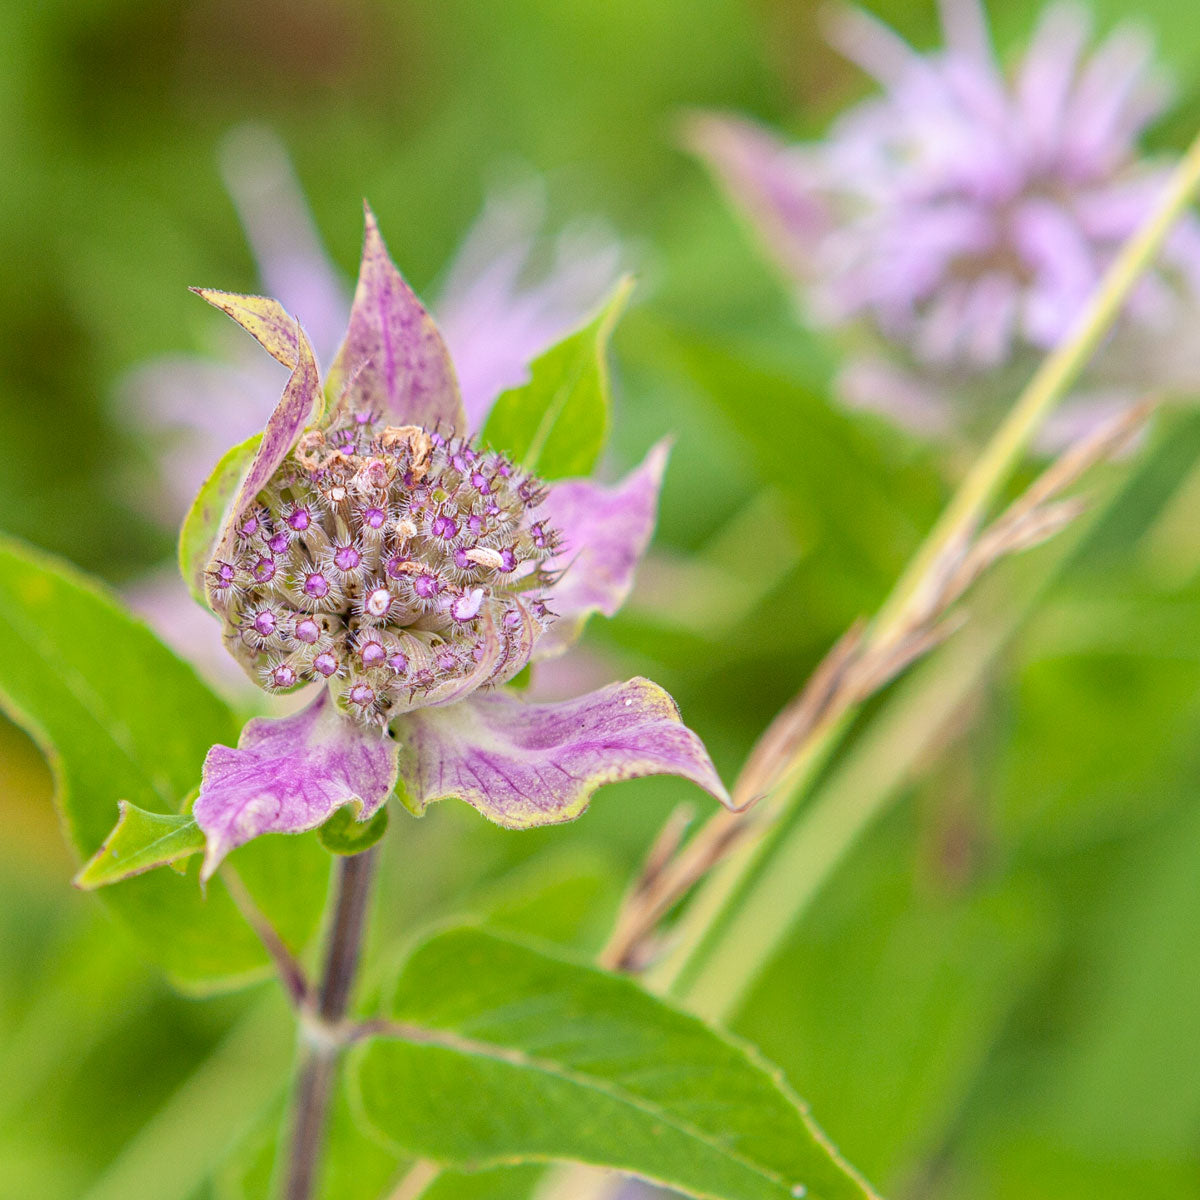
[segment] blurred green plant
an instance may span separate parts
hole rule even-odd
[[[614,339],[621,399],[613,456],[623,463],[669,428],[679,432],[648,591],[588,642],[621,665],[667,683],[727,771],[853,617],[876,609],[959,469],[868,419],[829,406],[829,350],[792,320],[698,172],[671,151],[668,132],[680,104],[740,108],[811,135],[859,86],[821,51],[814,5],[779,2],[615,5],[598,14],[519,0],[507,5],[348,5],[335,14],[264,6],[45,5],[11,10],[0,94],[5,271],[0,287],[8,349],[0,358],[0,427],[12,453],[0,465],[0,523],[120,582],[168,550],[131,504],[127,473],[148,463],[104,407],[108,381],[138,359],[176,349],[209,349],[211,331],[182,289],[199,278],[252,283],[251,266],[210,161],[227,125],[255,116],[281,128],[343,268],[354,252],[342,215],[364,190],[407,218],[394,247],[426,283],[475,210],[484,186],[462,167],[517,156],[551,173],[556,212],[605,210],[648,249],[650,284]],[[958,693],[922,688],[967,642],[951,643],[865,715],[906,700],[908,715],[844,783],[878,779],[896,751],[900,795],[813,900],[732,1022],[795,1079],[840,1145],[888,1194],[979,1199],[1190,1195],[1200,1080],[1191,1014],[1200,958],[1194,938],[1197,635],[1197,432],[1187,417],[1162,417],[1138,461],[1113,469],[1128,485],[1026,610],[1027,590],[1059,542],[1003,569],[976,604],[1025,615]],[[274,1144],[288,1046],[262,1040],[283,1012],[223,1044],[265,989],[195,1005],[166,990],[122,931],[69,888],[37,753],[9,726],[0,729],[0,940],[2,1196],[262,1196],[269,1170],[235,1193],[212,1181],[231,1135]],[[364,980],[368,992],[394,969],[398,946],[447,914],[500,914],[522,936],[550,936],[584,956],[600,950],[620,887],[683,792],[667,781],[642,781],[596,801],[586,823],[517,837],[446,807],[382,844],[387,861]],[[1175,151],[1195,126],[1200,32],[1185,5],[1149,0],[1138,7],[1184,84],[1181,102],[1150,137]],[[528,1196],[527,1170],[442,1177],[429,1196]],[[933,7],[890,0],[870,6],[918,46],[934,41]],[[991,7],[1001,47],[1025,41],[1036,1]],[[71,445],[48,471],[38,455],[47,411],[71,430]],[[925,701],[946,695],[929,739],[907,753]],[[1101,26],[1129,12],[1127,0],[1102,0]],[[856,725],[844,755],[870,732]]]

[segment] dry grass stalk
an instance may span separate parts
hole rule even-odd
[[[1001,560],[1042,543],[1066,527],[1087,508],[1084,499],[1059,497],[1094,466],[1122,452],[1143,428],[1157,402],[1151,398],[1133,406],[1064,452],[990,525],[951,544],[933,564],[907,606],[887,630],[873,630],[861,621],[855,623],[827,654],[800,693],[775,718],[754,746],[732,790],[738,811],[719,810],[687,841],[683,841],[689,818],[676,811],[661,832],[625,900],[599,962],[612,969],[638,972],[653,961],[661,944],[657,929],[665,916],[750,833],[761,829],[766,819],[757,801],[778,788],[818,734],[874,694],[953,633],[965,618],[953,607],[984,573]]]

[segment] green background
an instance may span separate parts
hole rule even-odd
[[[4,0],[0,63],[0,526],[123,586],[171,553],[172,538],[142,497],[155,454],[115,413],[121,373],[160,354],[214,352],[220,319],[185,290],[190,283],[253,291],[255,272],[216,165],[221,137],[247,119],[268,123],[287,143],[326,245],[348,276],[356,263],[363,195],[376,209],[395,258],[419,289],[431,290],[491,184],[526,170],[545,174],[554,221],[598,214],[624,238],[642,282],[614,340],[614,473],[668,431],[676,436],[654,563],[629,609],[587,639],[607,677],[645,673],[669,688],[730,778],[753,739],[848,623],[875,606],[945,499],[959,465],[877,421],[845,417],[827,398],[832,353],[794,322],[786,293],[698,167],[676,148],[676,123],[690,105],[741,109],[800,134],[815,134],[865,83],[819,41],[817,6],[805,0],[429,0],[425,3],[53,0],[32,6]],[[1136,459],[1116,469],[1121,500],[1068,560],[954,722],[936,730],[914,778],[832,881],[734,1024],[782,1066],[844,1152],[890,1196],[992,1200],[1191,1196],[1200,1192],[1200,748],[1200,427],[1185,412],[1164,418]],[[69,889],[74,866],[55,824],[46,770],[25,736],[0,724],[0,1198],[215,1197],[222,1153],[270,1099],[287,1057],[286,1025],[265,988],[203,1002],[176,997],[90,899]],[[368,978],[378,979],[415,931],[450,914],[497,913],[512,926],[592,949],[653,832],[677,802],[708,803],[674,780],[607,788],[578,825],[526,834],[494,830],[462,806],[444,805],[420,822],[394,813]],[[1180,82],[1176,107],[1150,134],[1156,148],[1180,147],[1200,121],[1200,25],[1179,1],[1103,3],[1101,26],[1137,9]],[[871,5],[920,46],[937,36],[932,3]],[[993,12],[1002,49],[1027,35],[1036,6],[1019,0]],[[1028,599],[1031,571],[1018,564],[991,584],[994,608]]]

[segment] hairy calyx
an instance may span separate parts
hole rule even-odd
[[[545,494],[541,484],[495,453],[483,452],[466,439],[414,426],[384,426],[368,412],[337,413],[330,426],[305,433],[239,524],[232,550],[209,566],[208,595],[224,623],[226,643],[248,672],[268,692],[286,692],[306,682],[327,683],[342,710],[366,723],[381,724],[416,707],[453,702],[478,688],[508,682],[528,661],[535,642],[552,618],[544,588],[553,581],[544,565],[558,547],[558,534],[537,514]]]

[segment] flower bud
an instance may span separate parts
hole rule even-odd
[[[239,525],[229,561],[215,561],[209,568],[210,594],[225,623],[228,645],[266,691],[286,691],[301,683],[339,680],[338,705],[355,720],[384,724],[399,712],[511,678],[528,660],[536,638],[550,618],[544,605],[536,611],[528,594],[550,577],[542,567],[557,545],[557,534],[533,513],[546,491],[538,481],[462,438],[414,427],[383,427],[373,414],[340,412],[328,428],[306,432]]]

